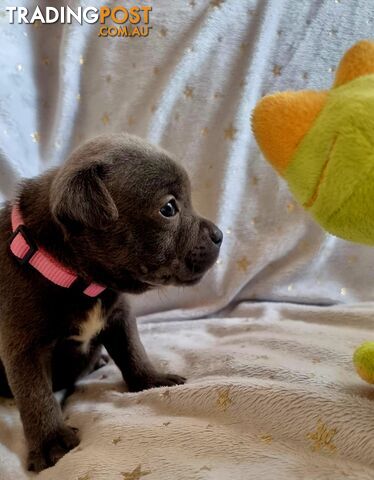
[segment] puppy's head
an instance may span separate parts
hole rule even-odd
[[[164,151],[136,137],[127,135],[115,135],[96,138],[78,148],[58,172],[52,183],[50,197],[52,214],[64,230],[67,243],[76,256],[84,260],[86,274],[110,287],[124,291],[141,292],[153,286],[168,285],[190,285],[198,282],[204,274],[216,261],[222,241],[222,232],[210,221],[197,215],[191,204],[190,185],[187,173]]]

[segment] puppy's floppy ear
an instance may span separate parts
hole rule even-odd
[[[118,219],[118,210],[102,178],[104,174],[104,165],[97,163],[79,167],[73,166],[62,168],[52,183],[50,195],[50,202],[52,214],[59,222],[65,226],[77,224],[83,226],[99,230],[108,226]]]

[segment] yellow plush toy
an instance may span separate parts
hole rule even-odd
[[[253,112],[252,126],[255,137],[265,157],[287,182],[294,196],[324,229],[337,236],[355,242],[374,245],[374,41],[364,40],[353,46],[343,57],[338,68],[333,87],[327,91],[313,91],[283,92],[265,96],[258,104]],[[370,383],[374,383],[374,342],[368,342],[357,349],[354,358],[355,367],[360,376]]]

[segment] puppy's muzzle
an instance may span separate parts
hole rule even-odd
[[[212,266],[217,259],[223,239],[223,233],[216,225],[209,221],[204,220],[200,232],[199,238],[196,244],[188,253],[186,257],[186,266],[192,274],[203,274]]]

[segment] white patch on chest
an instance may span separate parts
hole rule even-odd
[[[105,322],[103,315],[102,309],[101,300],[99,299],[92,309],[88,311],[86,319],[80,324],[79,330],[79,334],[69,337],[69,338],[82,343],[81,348],[83,352],[87,352],[89,348],[91,340],[103,329]]]

